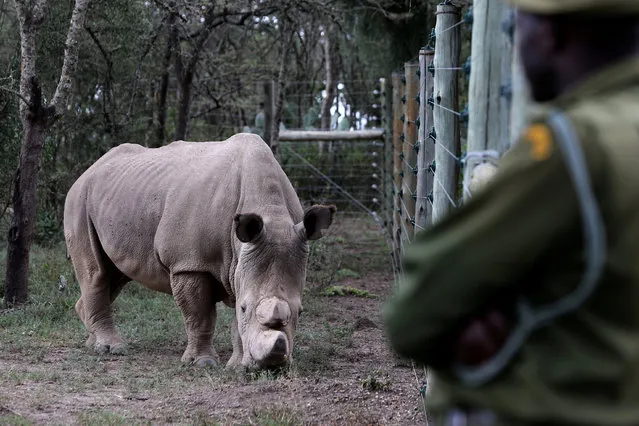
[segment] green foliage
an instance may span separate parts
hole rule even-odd
[[[323,296],[342,296],[351,295],[356,297],[371,298],[376,298],[377,296],[373,294],[366,290],[359,289],[351,286],[329,286],[322,291]]]
[[[343,268],[345,269],[341,269],[336,272],[336,280],[342,280],[346,278],[354,278],[356,279],[360,278],[360,274],[357,272],[347,268]]]
[[[13,183],[20,149],[21,133],[21,126],[18,109],[18,102],[15,96],[0,90],[0,188],[4,188],[0,193],[0,216],[4,213],[5,208],[10,204],[11,200]]]
[[[385,376],[380,370],[376,370],[371,373],[361,380],[362,387],[367,390],[372,391],[389,391],[392,384],[387,374]]]

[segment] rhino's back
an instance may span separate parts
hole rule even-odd
[[[160,148],[151,149],[132,144],[123,144],[111,150],[92,165],[70,190],[67,202],[71,211],[85,210],[97,234],[104,251],[120,270],[129,277],[166,292],[168,284],[167,269],[209,270],[221,280],[226,281],[225,265],[230,261],[229,231],[238,205],[255,196],[246,192],[259,192],[261,197],[270,197],[258,186],[270,183],[272,187],[280,187],[280,191],[270,191],[273,199],[263,202],[290,203],[297,217],[299,201],[268,146],[257,135],[239,134],[221,142],[191,142],[177,141]]]

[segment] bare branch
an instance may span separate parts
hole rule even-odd
[[[67,102],[71,92],[74,75],[77,67],[79,44],[79,33],[84,24],[87,11],[90,0],[76,0],[72,16],[65,46],[65,54],[59,82],[52,100],[51,105],[55,116],[60,116],[64,110],[64,106]]]
[[[12,89],[0,86],[0,90],[1,90],[14,95],[18,97],[24,102],[26,106],[29,106],[30,105],[30,101],[19,92]]]

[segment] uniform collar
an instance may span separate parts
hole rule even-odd
[[[639,84],[639,54],[630,58],[622,60],[595,73],[568,91],[551,102],[552,106],[562,108],[562,109],[581,99],[592,97],[622,87],[627,87],[635,84]]]

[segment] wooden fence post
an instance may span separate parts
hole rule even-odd
[[[432,139],[429,136],[433,128],[433,113],[432,106],[428,105],[428,100],[431,96],[434,82],[433,75],[429,70],[429,66],[433,64],[434,51],[422,49],[419,54],[420,84],[419,127],[418,134],[419,146],[417,166],[418,173],[417,178],[416,194],[415,233],[428,227],[432,221],[432,204],[433,176],[430,171],[430,167],[435,159],[435,146]]]
[[[403,218],[402,219],[402,229],[403,245],[411,242],[414,234],[415,224],[417,173],[418,126],[417,126],[419,115],[418,99],[419,91],[419,62],[407,62],[405,65],[405,77],[404,114],[402,143],[403,183],[401,190],[403,202],[402,207]]]
[[[528,84],[521,63],[519,51],[516,47],[518,41],[519,33],[515,25],[513,37],[513,41],[512,82],[511,123],[510,121],[510,141],[511,145],[515,143],[522,133],[528,122],[527,117],[530,94]]]
[[[437,222],[456,206],[459,177],[460,137],[459,120],[458,79],[456,70],[460,67],[459,61],[461,45],[460,20],[460,8],[446,4],[437,5],[436,36],[436,44],[434,56],[434,85],[433,114],[436,144],[433,201],[433,223]]]
[[[509,33],[509,26],[512,22],[509,9],[505,3],[486,0],[475,0],[473,7],[472,47],[471,58],[471,70],[469,88],[469,117],[468,140],[466,166],[464,172],[464,201],[472,197],[472,189],[479,185],[484,185],[496,170],[499,156],[510,146],[510,120],[512,83],[510,77],[512,70],[512,43]],[[480,170],[476,168],[484,163]]]
[[[401,164],[400,155],[402,146],[400,138],[403,130],[403,125],[401,119],[403,88],[401,73],[393,73],[392,78],[393,94],[392,98],[393,116],[393,189],[392,193],[393,197],[393,224],[394,256],[397,262],[400,256],[401,238],[401,203],[400,192],[402,185]]]

